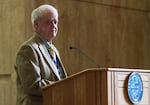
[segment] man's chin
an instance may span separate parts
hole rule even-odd
[[[53,40],[56,36],[57,35],[51,35],[51,39]]]

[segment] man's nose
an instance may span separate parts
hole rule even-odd
[[[53,21],[51,25],[52,27],[56,27],[56,25]]]

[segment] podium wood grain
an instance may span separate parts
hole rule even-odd
[[[45,105],[133,105],[130,101],[128,97],[127,87],[128,79],[130,73],[135,71],[139,73],[142,79],[143,83],[143,96],[141,102],[137,105],[149,105],[150,103],[150,95],[149,97],[150,89],[150,70],[129,69],[115,68],[105,68],[107,69],[101,68],[96,68],[94,69],[88,69],[78,73],[63,80],[55,83],[55,84],[47,86],[48,87],[43,88],[44,104]]]

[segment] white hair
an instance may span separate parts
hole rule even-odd
[[[34,26],[34,21],[42,17],[44,13],[44,11],[48,9],[52,11],[54,11],[58,16],[58,12],[56,8],[51,5],[47,4],[43,4],[45,5],[42,5],[34,9],[31,14],[31,21],[33,28]]]

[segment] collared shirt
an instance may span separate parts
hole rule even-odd
[[[47,41],[44,37],[38,34],[37,34],[42,40],[44,43],[44,44],[46,47],[50,55],[52,60],[53,60],[56,65],[57,65],[56,61],[57,63],[56,58],[56,54],[55,53],[52,55],[51,56],[50,49],[51,47],[52,49],[51,45],[52,47],[52,42]],[[53,48],[52,50],[54,51]]]
[[[52,44],[52,42],[47,41],[45,38],[37,33],[37,35],[41,38],[44,43],[44,45],[45,45],[48,50],[49,48]]]

